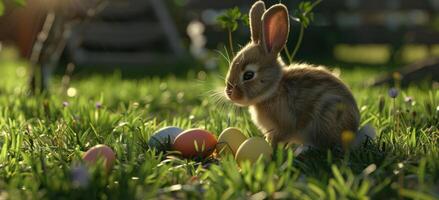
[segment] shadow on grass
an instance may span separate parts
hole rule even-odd
[[[137,65],[127,66],[116,65],[110,66],[80,66],[82,65],[76,66],[73,72],[73,76],[77,79],[84,79],[97,74],[105,76],[114,74],[116,72],[120,73],[124,79],[138,79],[148,77],[166,77],[170,75],[183,78],[188,72],[196,70],[202,70],[203,68],[202,64],[198,62],[193,59],[187,57],[172,61],[165,61],[162,63],[154,63],[150,65],[141,66]],[[60,67],[55,68],[54,75],[57,76],[61,76],[65,73],[67,64],[64,60],[60,65]]]

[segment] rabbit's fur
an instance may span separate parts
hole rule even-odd
[[[257,1],[250,10],[251,42],[238,52],[232,61],[227,75],[225,92],[228,99],[240,106],[248,106],[253,120],[274,147],[279,143],[288,143],[295,142],[302,143],[319,148],[329,148],[342,145],[341,136],[342,132],[349,131],[355,134],[358,129],[360,117],[356,102],[347,86],[339,79],[324,68],[305,64],[294,64],[290,66],[285,65],[279,55],[286,43],[289,31],[289,25],[288,12],[285,6],[281,4],[277,4],[266,10],[263,1]]]

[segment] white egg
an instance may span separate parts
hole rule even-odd
[[[252,164],[256,162],[259,158],[260,157],[265,160],[270,160],[273,152],[271,146],[262,138],[257,137],[253,137],[248,139],[243,143],[241,144],[236,153],[235,158],[238,163],[239,164],[244,161],[248,160]]]
[[[182,131],[184,130],[177,127],[172,126],[166,127],[165,127],[159,130],[153,134],[148,142],[148,146],[152,148],[155,148],[159,150],[165,150],[167,144],[173,144],[175,139]]]

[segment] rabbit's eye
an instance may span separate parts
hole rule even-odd
[[[243,75],[243,80],[245,81],[250,80],[254,77],[255,73],[252,71],[246,71]]]

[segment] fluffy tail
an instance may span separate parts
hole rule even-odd
[[[375,128],[371,125],[369,124],[367,124],[360,128],[360,129],[357,133],[357,134],[352,144],[352,148],[356,148],[361,147],[362,143],[363,145],[365,141],[369,139],[374,139],[376,136],[376,132]]]

